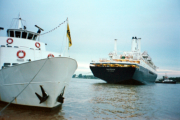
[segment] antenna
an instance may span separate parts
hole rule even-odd
[[[4,28],[2,27],[0,27],[0,30],[4,30]]]
[[[41,33],[41,31],[45,31],[43,29],[36,25],[34,26],[38,28],[38,29],[37,33]]]

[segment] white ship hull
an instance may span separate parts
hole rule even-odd
[[[32,81],[28,86],[13,102],[15,104],[41,107],[52,108],[62,103],[57,102],[57,100],[58,96],[62,93],[63,89],[67,86],[72,77],[72,76],[77,68],[77,62],[73,59],[65,57],[56,57],[54,58],[44,59],[30,62],[21,64],[14,66],[8,67],[0,70],[0,100],[5,102],[9,102],[14,98],[25,88],[28,83],[32,80]],[[44,102],[40,104],[40,100],[38,98],[35,93],[37,93],[41,96],[42,96],[42,92],[40,86],[42,86],[47,94],[49,95],[48,99]],[[33,80],[33,78],[37,73],[37,75]],[[41,71],[38,73],[39,69]]]

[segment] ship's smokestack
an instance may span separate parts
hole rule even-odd
[[[132,43],[131,50],[132,52],[137,50],[137,38],[136,37],[132,37]]]
[[[138,47],[138,51],[141,52],[141,38],[139,38],[137,39]]]
[[[141,45],[140,44],[141,38],[133,37],[132,38],[132,44],[131,51],[134,52],[134,51],[139,52],[141,51]]]

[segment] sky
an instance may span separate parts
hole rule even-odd
[[[72,41],[72,45],[69,50],[69,56],[77,60],[78,64],[78,68],[74,74],[80,74],[80,73],[88,75],[92,74],[89,68],[89,63],[93,60],[99,60],[99,58],[108,58],[108,54],[114,50],[114,39],[117,39],[117,47],[118,51],[131,51],[131,39],[134,35],[141,39],[141,52],[147,51],[156,66],[158,66],[157,72],[158,74],[158,78],[161,78],[166,72],[169,77],[180,77],[180,0],[106,0],[36,0],[18,0],[14,1],[10,0],[0,0],[0,27],[4,27],[5,31],[0,31],[0,36],[6,36],[6,30],[9,29],[13,18],[17,18],[19,13],[24,20],[26,20],[25,24],[28,30],[36,32],[37,28],[33,25],[37,25],[45,30],[43,33],[47,32],[56,27],[68,17]],[[65,51],[66,39],[66,24],[63,24],[57,29],[40,37],[40,41],[47,43],[47,50],[62,53]]]

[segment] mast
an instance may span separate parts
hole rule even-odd
[[[114,52],[117,56],[117,39],[115,39],[114,50]]]
[[[21,27],[22,22],[21,19],[20,14],[19,12],[18,23],[18,29],[22,29],[22,25]]]

